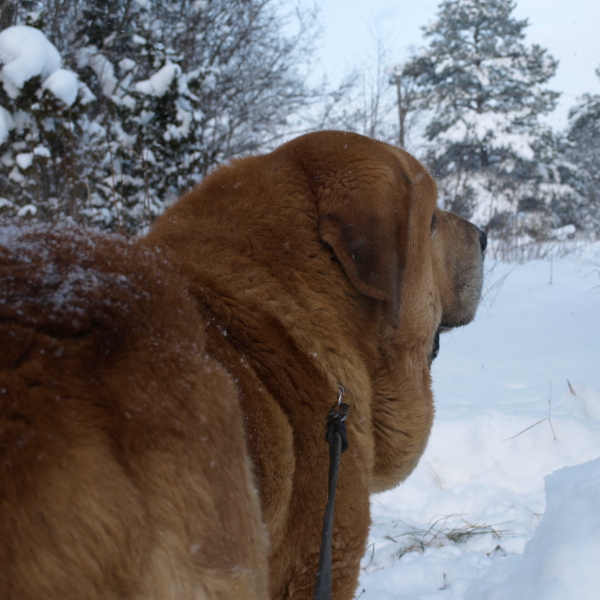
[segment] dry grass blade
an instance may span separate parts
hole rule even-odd
[[[516,434],[501,441],[505,442],[512,440],[516,438],[540,424],[547,420],[549,423],[550,428],[552,432],[554,441],[556,441],[557,437],[552,423],[551,414],[551,410],[552,406],[551,402],[552,392],[552,383],[550,380],[550,389],[548,401],[548,416],[543,418],[529,426],[524,429]]]
[[[498,540],[509,531],[497,528],[502,524],[490,525],[474,524],[469,522],[459,515],[447,515],[436,520],[427,528],[408,526],[408,530],[396,536],[384,536],[388,540],[401,545],[400,549],[394,554],[398,559],[409,552],[423,552],[430,547],[440,547],[452,543],[463,543],[476,536],[485,535],[491,535]],[[455,521],[459,519],[459,524],[449,526],[448,521]]]
[[[541,423],[547,420],[546,416],[535,423],[529,426],[518,433],[501,441],[509,441],[518,437],[529,430],[535,427]]]
[[[550,380],[550,389],[548,403],[548,420],[551,430],[553,434],[554,441],[558,440],[557,439],[555,431],[552,423],[551,416],[551,409],[552,387],[552,383]]]

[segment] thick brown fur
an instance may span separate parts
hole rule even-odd
[[[272,598],[312,598],[327,483],[327,446],[324,440],[324,419],[336,396],[339,383],[345,387],[351,410],[348,422],[350,448],[343,456],[337,495],[334,540],[334,598],[352,598],[369,525],[369,494],[395,486],[413,470],[426,444],[433,417],[430,364],[437,328],[463,325],[473,318],[481,292],[483,258],[479,230],[459,217],[436,209],[436,187],[428,172],[411,156],[387,145],[354,134],[323,132],[300,137],[265,156],[241,159],[216,171],[160,218],[145,241],[162,249],[190,282],[190,289],[207,324],[207,347],[210,354],[223,363],[238,383],[250,453],[261,494],[262,515],[270,536],[270,578]]]
[[[127,241],[71,227],[8,227],[0,227],[0,594],[2,600],[238,599],[267,597],[266,538],[245,446],[242,420],[235,386],[222,367],[206,354],[203,326],[182,281],[168,264]]]
[[[433,417],[430,370],[439,331],[468,323],[474,317],[482,286],[482,234],[473,224],[436,208],[436,184],[415,158],[388,145],[353,134],[322,132],[303,136],[266,155],[241,159],[218,169],[165,213],[141,243],[173,263],[177,276],[160,261],[126,244],[97,243],[90,269],[124,276],[132,286],[101,285],[81,295],[88,321],[74,328],[67,314],[58,328],[51,296],[43,295],[47,257],[32,259],[33,266],[5,261],[8,276],[23,271],[0,322],[10,336],[0,387],[9,391],[10,401],[1,400],[0,562],[9,565],[4,581],[0,574],[0,596],[11,600],[35,598],[313,598],[326,493],[328,460],[324,421],[343,384],[351,408],[347,422],[349,450],[343,455],[337,493],[333,542],[333,598],[352,599],[369,527],[369,494],[395,486],[412,471],[426,445]],[[57,242],[64,278],[67,264],[77,259]],[[252,470],[260,501],[254,497],[248,470]],[[22,303],[20,297],[45,299]]]

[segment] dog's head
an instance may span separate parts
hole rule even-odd
[[[351,133],[325,131],[300,137],[282,147],[291,149],[304,169],[318,204],[319,230],[322,241],[329,247],[341,264],[347,276],[357,290],[366,296],[383,301],[390,326],[395,329],[413,328],[412,321],[418,319],[418,330],[427,330],[432,340],[437,332],[468,324],[474,318],[480,298],[483,278],[483,257],[487,236],[478,228],[463,218],[437,208],[437,188],[430,174],[414,157],[387,144]]]
[[[481,296],[486,238],[483,232],[465,219],[436,207],[437,187],[427,170],[412,156],[389,145],[354,134],[338,132],[321,132],[300,137],[285,146],[302,168],[317,201],[319,236],[339,263],[355,290],[372,300],[368,309],[380,313],[380,326],[370,333],[378,338],[371,381],[371,411],[375,440],[372,491],[378,491],[395,485],[411,471],[425,447],[433,416],[430,367],[439,350],[439,332],[467,324],[473,320]]]

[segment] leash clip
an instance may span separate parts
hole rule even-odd
[[[342,422],[346,420],[347,416],[350,407],[348,403],[343,403],[337,404],[336,402],[330,410],[328,414],[328,421],[331,421],[333,419],[338,419]]]
[[[349,404],[342,402],[345,391],[343,385],[338,385],[339,389],[339,394],[337,402],[333,406],[328,413],[326,438],[330,446],[333,442],[333,435],[337,433],[340,436],[342,444],[341,449],[341,453],[344,453],[347,449],[349,445],[347,439],[346,427],[344,422],[346,419],[350,407]]]

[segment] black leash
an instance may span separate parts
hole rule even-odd
[[[332,536],[336,487],[340,464],[341,454],[347,450],[348,446],[346,427],[344,422],[350,406],[342,401],[345,389],[340,385],[340,394],[337,402],[328,413],[326,440],[329,444],[330,458],[328,492],[328,497],[323,525],[321,546],[314,600],[331,600],[332,572]]]

